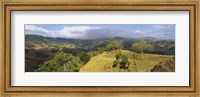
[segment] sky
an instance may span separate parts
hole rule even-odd
[[[108,38],[118,37],[131,38],[136,38],[153,37],[159,39],[174,40],[175,38],[175,24],[25,24],[24,27],[25,35],[39,35],[47,37],[57,37],[64,38],[83,39],[89,39]]]

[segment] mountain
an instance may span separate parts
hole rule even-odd
[[[68,48],[75,48],[77,47],[73,44],[64,40],[64,41],[60,39],[48,37],[45,37],[37,35],[26,35],[25,38],[25,45],[26,49],[34,49],[39,50],[43,49],[48,50],[53,49],[57,48],[55,49],[67,47]]]
[[[88,49],[92,47],[94,46],[92,45],[97,45],[98,43],[103,41],[105,39],[101,39],[87,40],[74,39],[60,38],[47,37],[36,35],[25,35],[25,47],[28,49],[46,49],[61,48],[81,48]]]
[[[127,38],[121,37],[107,38],[103,38],[87,40],[74,39],[64,38],[59,38],[47,37],[36,35],[26,35],[25,38],[25,45],[26,49],[45,50],[61,50],[66,49],[64,50],[70,51],[72,48],[74,52],[81,51],[87,52],[88,51],[95,51],[99,49],[97,48],[106,48],[106,47],[110,41],[114,40],[118,40],[123,41],[123,45],[124,49],[128,50],[132,50],[131,45],[134,43],[140,42],[142,40],[146,41],[147,43],[153,45],[155,49],[150,51],[144,50],[144,53],[148,53],[163,54],[175,54],[175,41],[173,40],[161,40],[151,37],[136,38]]]

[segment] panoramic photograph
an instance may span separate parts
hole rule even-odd
[[[25,44],[25,72],[175,72],[175,24],[24,24]]]

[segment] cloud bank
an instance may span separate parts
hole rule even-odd
[[[84,39],[88,39],[107,38],[119,37],[132,38],[137,38],[148,37],[152,37],[160,39],[175,39],[175,25],[144,25],[146,26],[140,25],[142,26],[134,30],[134,25],[132,26],[133,28],[128,29],[128,30],[123,28],[119,26],[118,27],[117,29],[110,28],[105,25],[95,26],[87,25],[83,25],[63,26],[62,24],[61,29],[53,30],[51,30],[47,28],[40,27],[39,25],[25,25],[25,34],[28,35],[40,35],[48,37],[56,37],[65,38]]]

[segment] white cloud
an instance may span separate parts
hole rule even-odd
[[[133,32],[137,33],[141,33],[143,31],[139,30],[136,30]]]
[[[57,37],[68,38],[72,38],[83,39],[84,37],[88,37],[86,36],[87,32],[89,32],[91,30],[99,29],[99,27],[95,27],[85,26],[75,26],[71,27],[65,26],[66,27],[62,27],[64,28],[60,30],[53,33],[52,34],[53,37]]]
[[[41,27],[40,27],[33,25],[25,25],[25,34],[32,34],[45,36],[49,36],[51,33],[52,32],[48,30]]]
[[[25,25],[25,34],[32,34],[45,36],[50,37],[57,37],[66,38],[83,39],[88,39],[105,38],[110,38],[119,36],[120,37],[133,38],[148,37],[152,37],[166,39],[174,39],[175,37],[175,29],[174,25],[164,25],[166,26],[160,25],[153,25],[153,28],[151,29],[145,30],[147,29],[140,29],[131,31],[127,31],[122,29],[121,30],[98,27],[90,26],[62,26],[62,29],[58,30],[53,30],[55,31],[45,29],[36,25]]]
[[[96,27],[84,26],[75,26],[71,27],[65,26],[61,31],[75,32],[85,32],[86,30],[97,29],[100,27]]]
[[[40,27],[33,25],[25,25],[25,34],[29,34],[40,35],[50,37],[54,37],[69,38],[84,39],[85,39],[89,36],[87,36],[89,31],[90,32],[92,31],[90,30],[95,30],[100,29],[100,27],[96,27],[84,26],[65,26],[60,30],[54,31],[50,31],[41,27]]]
[[[51,32],[43,28],[32,25],[25,25],[25,28],[26,30],[39,31],[47,33]]]
[[[174,25],[170,24],[171,25],[165,24],[161,25],[154,25],[152,26],[156,29],[173,29],[174,27]]]

